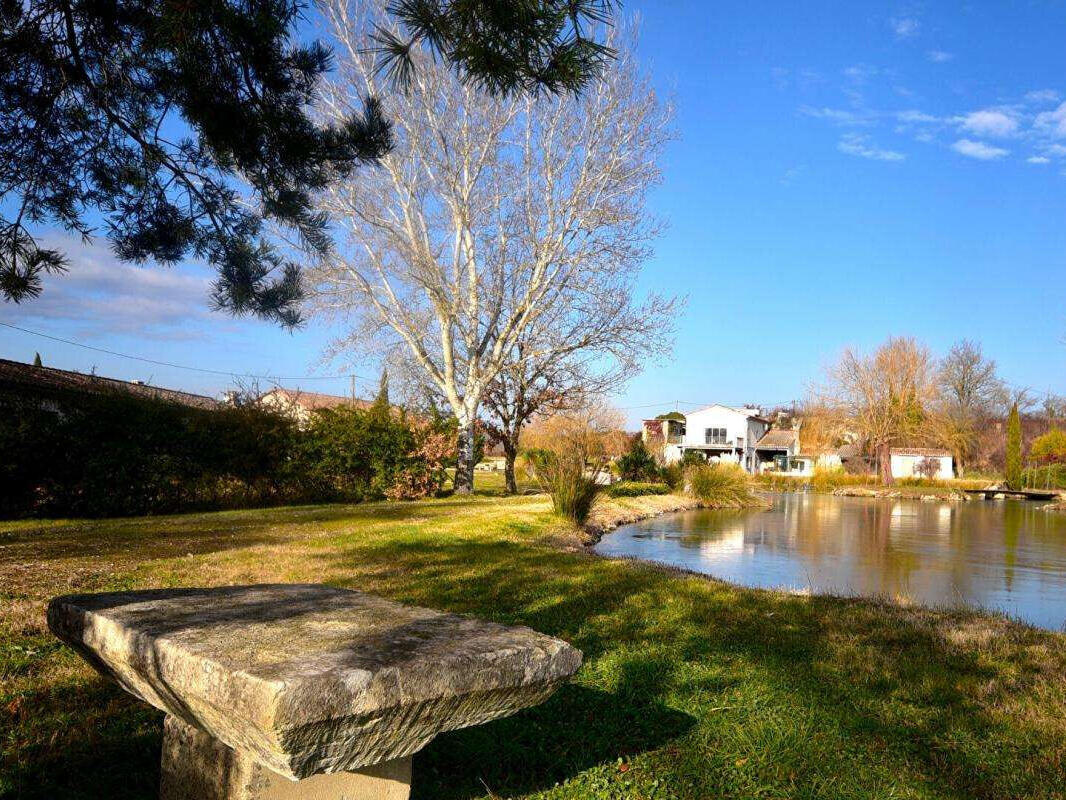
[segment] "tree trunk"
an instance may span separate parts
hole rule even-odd
[[[473,490],[474,475],[475,441],[476,432],[474,423],[472,421],[466,424],[461,423],[458,432],[458,448],[456,469],[454,481],[454,490],[456,494],[470,494]]]
[[[505,456],[505,474],[506,490],[508,494],[517,494],[518,491],[515,472],[515,464],[518,452],[517,437],[513,440],[508,436],[502,443]]]
[[[879,469],[882,482],[885,486],[890,486],[894,484],[891,465],[891,454],[889,445],[882,445],[878,451]]]

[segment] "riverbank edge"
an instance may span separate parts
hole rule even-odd
[[[589,552],[604,536],[621,526],[672,513],[698,509],[715,509],[756,510],[770,507],[765,499],[755,495],[749,504],[721,505],[704,503],[697,498],[682,494],[673,493],[665,495],[643,495],[631,497],[603,499],[595,505],[589,519],[580,530],[581,545]]]

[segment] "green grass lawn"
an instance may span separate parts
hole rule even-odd
[[[0,798],[155,798],[162,716],[99,677],[48,633],[42,615],[47,598],[71,591],[275,581],[317,581],[366,590],[409,602],[533,628],[569,640],[584,651],[586,660],[576,679],[545,704],[505,720],[441,736],[415,757],[415,798],[1063,798],[1066,790],[1066,637],[968,612],[946,613],[864,602],[750,590],[636,563],[600,559],[579,550],[575,532],[551,514],[546,497],[480,497],[407,503],[309,507],[124,520],[0,523]]]

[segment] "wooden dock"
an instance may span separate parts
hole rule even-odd
[[[963,491],[970,494],[981,495],[986,499],[992,499],[998,495],[1017,497],[1034,500],[1053,500],[1059,496],[1059,491],[1055,490],[1024,489],[1020,490],[1014,490],[993,488],[991,489],[964,489]]]

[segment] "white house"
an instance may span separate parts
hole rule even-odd
[[[890,453],[891,471],[893,478],[926,477],[937,479],[950,479],[954,476],[953,467],[953,458],[950,452],[941,449],[921,448],[891,448]]]
[[[307,426],[316,410],[348,406],[363,409],[369,408],[371,403],[362,399],[289,389],[277,387],[259,397],[258,402],[263,406],[290,416],[302,427]]]
[[[661,442],[665,463],[673,463],[682,459],[686,453],[696,453],[708,461],[736,463],[751,473],[757,469],[756,444],[770,429],[770,421],[762,416],[760,409],[753,407],[735,408],[719,404],[714,404],[685,415],[684,419],[644,420],[643,435],[645,441],[656,439]]]

